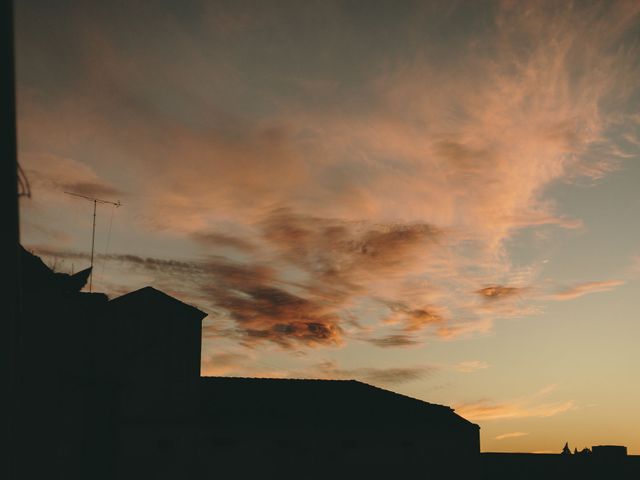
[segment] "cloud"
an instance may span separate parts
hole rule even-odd
[[[544,404],[524,406],[517,404],[497,404],[484,401],[467,404],[462,404],[455,407],[456,412],[460,415],[473,421],[485,421],[501,419],[528,418],[530,417],[543,418],[554,416],[573,409],[575,405],[573,401],[542,403]]]
[[[45,193],[45,199],[49,199],[53,195],[61,196],[67,191],[87,196],[110,199],[123,195],[123,192],[114,187],[111,183],[101,178],[92,168],[81,162],[71,159],[49,154],[32,154],[27,156],[22,161],[29,166],[25,170],[34,191],[39,196]]]
[[[458,404],[455,408],[456,412],[462,416],[473,421],[488,421],[502,419],[529,418],[545,418],[557,415],[566,412],[575,408],[574,400],[558,401],[546,401],[545,399],[556,389],[557,385],[549,385],[534,394],[505,402],[494,402],[485,399],[474,402]]]
[[[419,366],[411,367],[362,368],[343,369],[339,367],[335,361],[328,361],[316,365],[311,368],[325,378],[340,379],[357,379],[368,383],[388,385],[398,385],[416,381],[432,374],[438,369],[434,367]]]
[[[217,247],[226,247],[235,249],[240,251],[253,252],[256,248],[254,244],[248,240],[239,237],[218,232],[194,232],[191,236],[192,239],[204,246]]]
[[[551,295],[550,298],[554,300],[564,301],[565,300],[570,300],[589,294],[599,292],[604,292],[613,290],[614,288],[624,284],[624,281],[612,280],[606,281],[597,281],[581,283],[565,289]]]
[[[480,295],[484,298],[490,300],[495,300],[499,299],[508,298],[519,295],[524,289],[517,287],[510,287],[498,285],[489,285],[475,292]]]
[[[374,278],[382,274],[392,274],[397,270],[401,269],[414,259],[413,255],[418,255],[431,247],[443,233],[435,227],[424,223],[408,224],[392,223],[386,224],[363,221],[348,221],[293,213],[290,209],[279,208],[267,214],[261,222],[262,236],[277,249],[283,260],[314,273],[326,281],[330,279],[346,286],[357,280],[365,278]]]
[[[515,438],[529,435],[529,432],[509,432],[511,433],[507,433],[499,435],[493,438],[496,440],[500,440],[512,438]]]
[[[433,325],[442,325],[445,321],[443,316],[435,307],[431,306],[416,308],[412,308],[402,303],[396,302],[385,302],[391,313],[390,316],[385,319],[384,322],[392,325],[400,323],[401,327],[404,332],[416,332],[422,330],[427,327]]]
[[[419,344],[419,341],[408,335],[394,334],[381,337],[368,339],[367,341],[376,346],[384,348],[413,346]]]
[[[462,373],[472,373],[489,367],[489,364],[487,362],[478,360],[471,360],[469,361],[463,361],[456,364],[451,367],[455,370]]]
[[[568,218],[548,196],[549,186],[586,180],[592,183],[620,166],[621,158],[613,149],[611,125],[626,123],[637,86],[638,58],[626,36],[638,17],[634,2],[589,6],[542,3],[521,10],[505,2],[476,18],[455,43],[429,36],[433,19],[446,22],[449,17],[415,14],[397,30],[397,50],[379,50],[368,45],[377,39],[330,8],[321,12],[341,34],[305,17],[309,35],[328,55],[309,57],[305,42],[292,42],[285,36],[256,37],[255,25],[292,23],[277,11],[206,13],[203,23],[221,28],[182,25],[180,17],[148,11],[154,20],[134,27],[131,18],[105,9],[94,15],[83,9],[60,17],[65,27],[51,31],[28,12],[23,12],[19,94],[21,163],[34,177],[34,197],[71,187],[95,195],[129,194],[121,234],[126,247],[141,252],[153,245],[167,257],[188,258],[188,262],[120,257],[136,267],[112,283],[153,281],[205,304],[220,327],[210,331],[256,345],[276,344],[285,348],[335,346],[363,336],[376,346],[401,347],[422,341],[430,334],[446,340],[490,330],[496,319],[531,313],[525,286],[537,284],[535,263],[519,269],[511,259],[510,241],[525,229],[580,227],[580,218]],[[52,195],[38,203],[38,221],[73,230],[73,218],[59,215],[69,203]],[[152,49],[137,41],[122,49],[121,27],[143,28],[140,38],[158,38]],[[344,45],[366,45],[354,71]],[[258,62],[251,56],[256,44],[264,48]],[[368,330],[351,336],[357,322]],[[371,310],[354,320],[363,303]],[[234,50],[219,39],[233,37]],[[64,65],[58,61],[58,51],[66,51]],[[574,294],[570,291],[556,294],[557,300]]]
[[[289,293],[285,290],[268,286],[256,285],[244,288],[236,293],[229,290],[211,287],[209,291],[218,306],[227,310],[232,318],[236,321],[240,330],[246,335],[249,342],[255,341],[268,340],[285,347],[291,347],[294,341],[308,346],[325,345],[339,345],[342,341],[342,331],[339,318],[319,302]]]
[[[355,370],[354,375],[367,381],[375,384],[376,383],[395,385],[402,384],[418,380],[423,378],[430,372],[423,368],[365,368],[363,369]]]
[[[215,332],[207,332],[205,327],[205,334],[229,335],[248,344],[253,344],[267,341],[291,349],[296,343],[311,347],[321,345],[340,345],[343,340],[343,331],[340,325],[341,320],[332,305],[315,298],[312,293],[295,294],[287,290],[286,283],[279,281],[270,267],[259,264],[249,264],[230,261],[224,258],[214,257],[198,261],[183,261],[126,255],[112,254],[98,257],[122,264],[128,268],[153,275],[155,284],[169,292],[189,290],[191,298],[211,312],[212,316],[218,319],[230,318],[236,324],[234,329],[212,327]],[[87,258],[87,254],[70,251],[51,251],[37,247],[36,252],[41,255],[57,258]]]
[[[250,358],[249,356],[243,353],[227,352],[208,354],[201,362],[201,370],[203,376],[216,376],[229,375],[237,371],[243,367]]]

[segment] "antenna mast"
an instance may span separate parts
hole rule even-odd
[[[93,265],[94,257],[95,230],[96,222],[96,209],[98,203],[103,204],[108,204],[112,205],[117,208],[122,205],[119,200],[115,202],[110,201],[87,196],[80,194],[72,192],[65,191],[64,193],[77,197],[85,199],[93,202],[93,220],[92,235],[91,258],[91,273],[89,279],[89,292],[93,291],[92,290]]]

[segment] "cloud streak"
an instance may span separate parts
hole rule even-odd
[[[624,284],[624,281],[614,280],[610,280],[606,281],[596,281],[581,283],[570,287],[551,295],[550,299],[561,301],[570,300],[584,296],[593,293],[610,291]]]
[[[561,414],[576,408],[573,400],[559,401],[546,401],[545,399],[556,389],[556,385],[550,385],[533,394],[505,402],[494,402],[485,399],[474,402],[458,404],[455,408],[456,412],[464,417],[474,421],[489,421],[507,419],[536,418],[546,418]]]
[[[512,438],[516,438],[529,435],[529,433],[527,432],[509,432],[511,433],[507,433],[499,435],[493,438],[496,440],[502,440]]]
[[[311,370],[322,377],[336,379],[357,379],[367,383],[387,385],[400,385],[416,381],[422,379],[431,375],[437,371],[436,367],[420,366],[405,367],[365,368],[354,368],[348,369],[340,368],[336,361],[327,361],[314,366]]]

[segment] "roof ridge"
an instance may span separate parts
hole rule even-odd
[[[307,381],[330,382],[351,382],[362,383],[355,379],[338,379],[316,378],[306,378],[284,377],[262,377],[240,376],[229,376],[214,375],[210,376],[201,376],[200,379],[237,379],[260,380],[285,381]]]
[[[129,301],[136,298],[140,295],[149,294],[153,294],[166,299],[171,302],[179,303],[183,306],[198,312],[203,318],[207,316],[207,314],[198,308],[179,299],[159,289],[149,285],[140,288],[111,299],[109,303],[117,304],[123,301]]]

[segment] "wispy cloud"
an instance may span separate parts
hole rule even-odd
[[[462,373],[472,373],[481,370],[489,368],[489,364],[487,362],[479,360],[471,360],[467,361],[463,361],[456,364],[451,367],[455,370]]]
[[[581,283],[557,292],[557,293],[551,295],[551,299],[560,301],[565,300],[570,300],[589,294],[599,292],[605,292],[610,291],[619,286],[623,285],[626,282],[618,280],[610,280],[606,281],[596,281]]]
[[[529,435],[529,432],[509,432],[511,433],[507,433],[499,435],[493,438],[496,440],[502,440],[511,438],[515,438]]]
[[[422,379],[431,375],[437,371],[437,367],[425,366],[399,367],[369,368],[354,368],[348,369],[340,368],[337,362],[333,361],[328,361],[313,366],[310,371],[324,378],[341,379],[357,379],[368,383],[386,385],[398,385],[407,383]]]
[[[250,358],[247,354],[236,352],[221,352],[210,354],[205,356],[201,363],[201,371],[203,376],[216,376],[233,374],[245,366],[245,365]]]
[[[411,346],[418,345],[420,342],[410,335],[400,334],[394,334],[381,337],[376,337],[368,339],[367,341],[374,345],[384,348],[399,347],[406,347]]]
[[[474,402],[458,404],[455,408],[456,412],[466,418],[476,421],[488,421],[502,419],[510,419],[536,417],[541,418],[551,417],[566,412],[575,408],[575,404],[573,400],[558,401],[546,401],[545,399],[556,389],[556,385],[550,385],[533,394],[504,402],[495,402],[488,400],[481,400]]]

